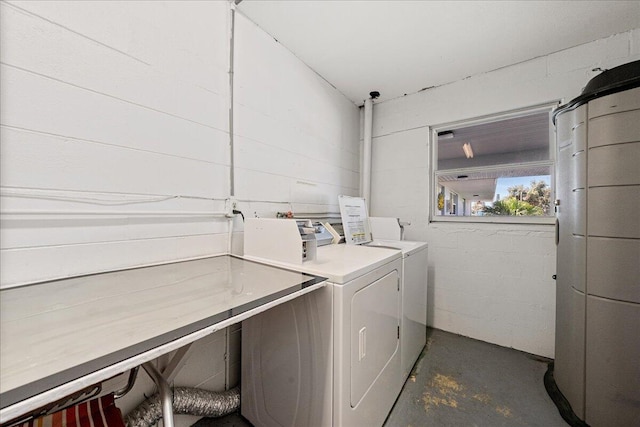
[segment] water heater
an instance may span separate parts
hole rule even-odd
[[[556,225],[556,241],[557,247],[556,352],[554,365],[547,374],[545,383],[564,418],[572,425],[611,426],[640,426],[640,60],[603,72],[588,83],[581,95],[554,112],[557,138]]]

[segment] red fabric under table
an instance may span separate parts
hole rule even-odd
[[[120,409],[115,406],[113,394],[109,394],[102,397],[85,402],[55,413],[28,421],[15,427],[125,427]]]

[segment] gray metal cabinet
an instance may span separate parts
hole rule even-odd
[[[637,84],[629,89],[601,93],[560,109],[556,115],[557,135],[557,257],[556,354],[554,378],[559,389],[570,404],[575,415],[593,427],[608,426],[640,426],[640,88]]]
[[[585,236],[586,226],[583,212],[586,195],[586,172],[584,167],[586,154],[586,104],[561,116],[557,123],[558,145],[556,229],[557,237],[557,259],[565,262],[558,261],[557,270],[556,327],[561,333],[556,332],[555,380],[558,386],[569,402],[578,417],[584,419],[584,385],[585,307],[585,275],[586,251]]]

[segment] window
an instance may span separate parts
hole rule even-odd
[[[552,108],[558,104],[549,104],[525,110],[434,127],[432,134],[432,163],[433,179],[431,221],[438,221],[531,222],[550,223],[554,216],[553,200],[555,147],[551,119]]]

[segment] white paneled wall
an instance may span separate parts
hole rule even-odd
[[[235,195],[245,215],[275,216],[276,211],[338,212],[337,195],[356,195],[359,187],[359,112],[357,107],[273,39],[238,13],[235,34],[234,172],[232,169],[229,130],[230,92],[229,88],[230,28],[229,2],[222,1],[120,1],[0,1],[0,104],[2,233],[0,237],[1,287],[9,287],[32,282],[227,252],[229,224],[226,219],[208,214],[225,210],[225,200],[231,196],[230,173],[235,177]],[[218,390],[238,384],[240,330],[238,325],[198,341],[175,384]],[[142,372],[137,386],[119,405],[125,414],[153,392],[153,385]],[[236,217],[233,251],[242,253],[242,221]],[[178,417],[178,426],[190,425],[194,418]]]
[[[276,41],[239,13],[236,17],[235,45],[234,108],[235,195],[240,201],[239,207],[249,216],[256,214],[262,216],[273,215],[275,211],[314,212],[338,212],[337,199],[339,194],[357,195],[359,186],[359,112],[357,107]]]
[[[6,287],[31,282],[220,253],[227,251],[229,222],[223,217],[213,217],[207,213],[223,210],[229,193],[230,160],[228,118],[229,100],[228,63],[228,4],[219,2],[28,2],[0,2],[0,90],[2,94],[0,109],[2,233],[0,237],[1,286]],[[218,390],[237,382],[238,364],[225,371],[226,333],[231,336],[230,357],[239,360],[239,329],[221,331],[197,343],[175,383]],[[134,390],[117,404],[126,413],[153,392],[153,384],[143,372]],[[189,425],[194,419],[182,417],[177,425]]]
[[[228,5],[224,2],[1,2],[1,83],[2,193],[1,282],[4,286],[226,252],[228,223],[224,218],[213,218],[206,213],[224,210],[224,199],[229,196],[228,65]]]
[[[412,223],[406,230],[406,239],[429,241],[429,324],[434,327],[548,357],[554,356],[555,314],[555,283],[551,277],[555,272],[555,251],[553,226],[441,223],[429,223],[429,126],[501,112],[557,100],[567,101],[578,95],[587,81],[598,73],[592,69],[599,67],[605,69],[640,59],[640,28],[573,48],[400,98],[375,104],[373,152],[372,215],[399,217]]]

